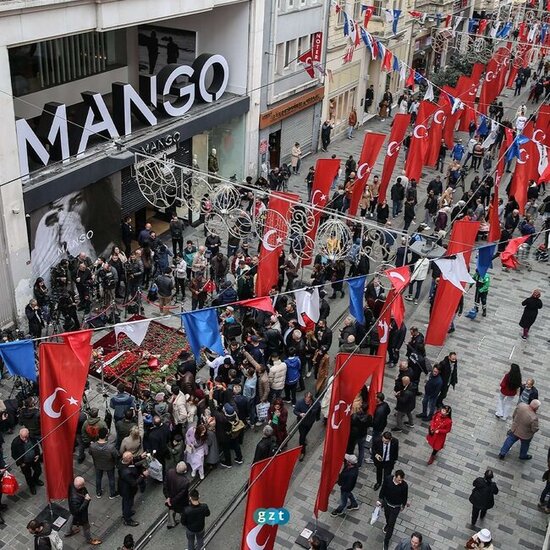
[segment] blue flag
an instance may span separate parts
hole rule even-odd
[[[215,352],[221,355],[225,353],[223,347],[218,323],[218,319],[216,309],[205,309],[180,314],[182,321],[190,347],[197,360],[199,359],[201,348],[206,347]]]
[[[473,33],[476,25],[476,20],[472,18],[471,17],[468,21],[468,33]]]
[[[393,60],[393,71],[399,72],[400,70],[400,63],[398,58],[394,55]]]
[[[397,28],[399,19],[401,14],[401,10],[395,9],[393,11],[392,30],[394,36],[397,32]]]
[[[365,320],[363,306],[363,301],[364,289],[366,281],[366,276],[360,276],[362,277],[353,278],[348,280],[348,286],[350,302],[349,309],[350,313],[360,324],[364,324]]]
[[[481,121],[479,126],[477,130],[477,134],[483,136],[488,134],[489,130],[487,118],[483,115],[481,115]]]
[[[17,341],[0,344],[0,354],[7,368],[11,375],[24,377],[29,380],[36,381],[36,373],[34,347],[32,340],[19,340]]]
[[[478,250],[477,265],[477,270],[479,274],[483,277],[487,273],[488,269],[493,267],[492,263],[492,259],[495,253],[496,245],[489,245],[482,247]]]
[[[520,158],[520,146],[531,140],[524,135],[520,134],[514,138],[512,144],[506,153],[505,158],[507,162],[511,161],[514,158]]]

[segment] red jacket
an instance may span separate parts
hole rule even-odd
[[[512,397],[516,395],[518,391],[518,388],[514,389],[510,388],[509,383],[509,373],[506,373],[501,381],[500,386],[500,390],[502,394],[502,395],[507,396],[513,396]]]
[[[433,417],[430,423],[429,430],[430,430],[426,438],[427,441],[432,448],[437,451],[441,450],[444,446],[447,435],[452,430],[452,418],[443,416],[439,410]]]

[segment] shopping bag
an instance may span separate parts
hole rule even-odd
[[[10,495],[11,496],[16,494],[19,488],[18,482],[15,476],[9,472],[5,472],[2,478],[1,485],[1,490],[2,494]]]
[[[153,458],[148,465],[149,477],[157,481],[162,482],[163,480],[162,470],[162,466],[160,462],[155,458]]]
[[[376,505],[372,513],[370,521],[370,525],[373,525],[378,519],[380,515],[381,510],[381,506],[377,505]]]
[[[256,411],[257,417],[259,422],[263,422],[267,420],[268,413],[270,406],[270,404],[266,402],[267,403],[258,403],[256,406]]]

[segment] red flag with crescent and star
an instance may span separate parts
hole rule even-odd
[[[310,200],[312,205],[315,209],[313,212],[313,223],[307,232],[302,255],[303,259],[302,265],[309,265],[313,259],[311,255],[315,238],[319,224],[321,212],[325,207],[328,201],[331,187],[338,173],[340,165],[340,159],[317,159],[315,167],[315,173]]]
[[[303,447],[297,447],[270,458],[259,461],[253,464],[250,471],[249,486],[242,537],[241,550],[274,550],[278,525],[256,522],[255,512],[259,509],[280,508],[284,506],[285,498],[294,468]]]
[[[289,222],[292,206],[296,204],[300,199],[298,195],[291,193],[271,192],[267,210],[265,214],[264,229],[259,258],[259,263],[262,269],[258,269],[255,288],[256,292],[256,296],[267,296],[273,287],[276,286],[278,279],[278,263],[280,254],[286,242],[289,229]]]
[[[431,116],[438,107],[429,101],[421,101],[419,107],[415,125],[413,130],[409,150],[405,167],[406,176],[410,179],[414,179],[418,182],[420,181],[425,160],[427,156],[429,142],[428,141],[428,130],[429,120]]]
[[[404,137],[410,122],[410,114],[401,114],[395,114],[390,134],[386,155],[384,161],[379,192],[379,202],[385,200],[387,190],[397,159]]]
[[[401,266],[403,267],[392,268],[383,272],[390,281],[393,288],[399,293],[403,290],[408,287],[410,280],[411,274],[410,270],[408,266]]]
[[[428,143],[428,152],[425,161],[425,165],[434,167],[438,161],[444,125],[447,117],[450,113],[450,106],[448,101],[442,98],[443,94],[441,94],[437,107],[434,113],[429,132]]]
[[[314,509],[314,513],[317,518],[320,511],[327,511],[329,496],[335,484],[342,466],[350,431],[352,405],[357,395],[366,381],[380,366],[382,358],[378,356],[340,353],[336,355],[335,373],[332,388],[324,447],[320,483]]]
[[[385,134],[370,132],[366,132],[365,135],[356,174],[356,179],[353,187],[349,210],[350,215],[355,216],[368,179],[373,168],[385,138]]]
[[[40,415],[47,495],[49,500],[66,499],[69,484],[73,481],[73,447],[91,355],[91,330],[63,335],[64,343],[42,343],[39,347],[39,373]]]
[[[537,145],[533,140],[533,123],[529,122],[521,133],[530,140],[520,145],[519,152],[519,156],[516,161],[509,194],[514,196],[519,206],[520,213],[523,214],[527,200],[527,193],[530,180],[537,180],[539,175],[538,171],[539,153]]]

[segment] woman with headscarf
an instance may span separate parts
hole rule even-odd
[[[544,307],[540,298],[542,292],[538,289],[535,289],[530,297],[521,302],[524,309],[522,316],[519,323],[520,327],[523,329],[522,336],[523,339],[527,339],[529,334],[529,330],[536,320],[538,315],[538,310]]]

